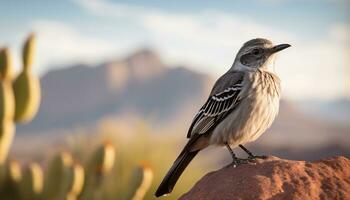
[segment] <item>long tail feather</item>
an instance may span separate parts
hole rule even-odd
[[[155,194],[156,197],[162,196],[166,194],[169,194],[173,189],[177,181],[185,169],[191,161],[196,155],[199,151],[192,151],[194,152],[189,151],[185,148],[178,157],[164,178],[157,190]]]

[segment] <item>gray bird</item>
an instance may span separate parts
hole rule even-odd
[[[206,102],[201,108],[194,118],[186,136],[190,139],[180,154],[175,161],[158,188],[154,196],[158,197],[170,193],[173,189],[178,179],[192,159],[194,158],[199,151],[211,145],[222,146],[226,146],[230,152],[233,160],[233,167],[252,161],[257,158],[264,158],[264,156],[255,156],[242,145],[256,140],[266,129],[270,127],[278,113],[280,96],[280,80],[277,75],[273,72],[275,53],[291,46],[288,44],[282,44],[274,46],[270,40],[259,38],[246,42],[237,54],[232,67],[223,75],[217,80]],[[248,155],[248,159],[237,158],[231,148],[238,146],[243,149]]]

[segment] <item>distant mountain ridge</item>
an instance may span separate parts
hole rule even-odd
[[[124,58],[105,62],[95,66],[78,65],[48,72],[41,78],[42,92],[42,102],[38,115],[31,123],[18,127],[18,132],[35,133],[43,133],[64,130],[69,130],[76,127],[88,127],[95,124],[100,120],[106,117],[117,117],[132,114],[151,121],[153,127],[158,125],[163,126],[168,123],[175,123],[187,128],[196,112],[205,101],[213,84],[213,80],[210,76],[193,71],[183,67],[170,67],[163,63],[157,54],[147,49],[143,49]],[[329,120],[324,120],[301,111],[297,105],[282,99],[279,114],[273,125],[257,142],[270,145],[283,145],[291,143],[304,147],[333,143],[349,144],[350,126],[341,126]]]
[[[41,79],[42,91],[42,103],[37,116],[30,124],[18,127],[20,132],[41,132],[56,129],[68,129],[74,127],[93,123],[107,115],[116,115],[126,112],[132,111],[144,117],[151,116],[160,121],[169,120],[184,111],[187,104],[198,101],[203,102],[206,96],[212,81],[208,75],[203,74],[189,70],[183,67],[167,67],[161,60],[157,54],[147,49],[143,49],[123,59],[103,63],[96,66],[90,66],[78,65],[57,70],[53,70],[44,75]]]
[[[344,123],[349,124],[350,120],[350,99],[343,97],[345,98],[335,100],[333,101],[315,101],[309,100],[311,101],[304,101],[299,103],[302,107],[303,108],[307,108],[311,112],[308,114],[312,114],[321,118],[325,120],[330,120],[337,123]]]

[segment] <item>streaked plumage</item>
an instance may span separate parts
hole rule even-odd
[[[212,91],[206,103],[204,104],[195,117],[189,130],[187,136],[189,138],[194,134],[202,134],[206,133],[211,129],[223,119],[239,104],[240,100],[239,94],[242,88],[242,82],[244,77],[244,73],[236,72],[228,72],[219,79],[214,86]],[[223,86],[221,84],[223,79],[231,80],[228,82],[224,82],[227,84]]]
[[[260,70],[253,72],[246,72],[243,79],[244,85],[239,94],[239,106],[230,113],[213,131],[210,138],[210,144],[219,145],[224,145],[225,141],[233,147],[256,140],[268,127],[270,127],[278,112],[280,95],[280,81],[278,77],[272,73]]]
[[[286,44],[274,46],[269,40],[257,38],[246,42],[239,51],[231,68],[216,81],[210,94],[208,99],[198,112],[194,118],[187,134],[189,140],[184,148],[163,180],[156,192],[157,197],[171,192],[178,179],[186,167],[198,152],[210,145],[228,146],[235,147],[255,140],[270,126],[277,115],[279,107],[280,91],[280,80],[272,71],[274,60],[274,53],[291,46]],[[232,151],[234,161],[238,160]],[[254,156],[248,151],[249,155]]]

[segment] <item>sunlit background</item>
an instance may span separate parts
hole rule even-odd
[[[43,163],[60,150],[65,149],[75,152],[77,157],[84,159],[83,149],[90,149],[90,145],[107,140],[113,141],[122,156],[117,162],[136,163],[144,159],[154,168],[155,180],[145,199],[151,199],[155,188],[185,142],[186,131],[195,113],[204,102],[214,81],[230,67],[240,46],[249,39],[260,37],[269,39],[276,43],[289,43],[293,47],[278,54],[275,70],[282,80],[283,97],[279,116],[272,128],[250,147],[259,153],[272,154],[283,158],[314,160],[333,155],[350,156],[350,0],[302,0],[198,1],[194,0],[178,1],[120,1],[104,0],[18,1],[0,1],[0,46],[9,46],[15,58],[15,68],[19,70],[22,43],[27,34],[32,31],[36,33],[38,42],[34,72],[41,77],[42,101],[38,115],[31,123],[18,126],[15,140],[10,155],[24,164],[32,160]],[[176,199],[183,193],[189,190],[196,180],[211,170],[218,169],[231,161],[229,155],[225,150],[210,148],[207,152],[210,156],[199,155],[186,173],[175,189],[175,194],[163,199]],[[108,185],[105,198],[115,199],[116,192]]]

